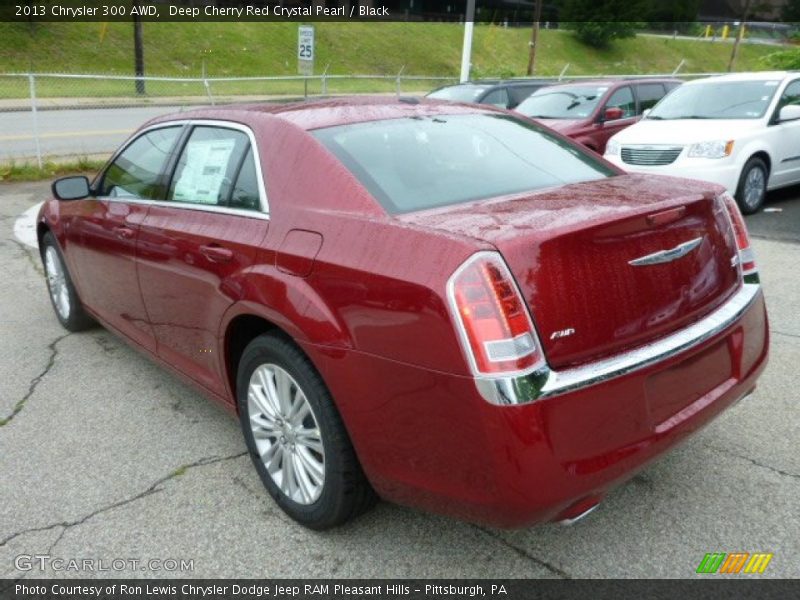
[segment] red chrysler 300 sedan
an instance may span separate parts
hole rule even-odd
[[[279,106],[247,106],[183,113],[151,121],[126,142],[92,183],[77,177],[58,180],[38,219],[38,236],[54,311],[66,329],[77,330],[98,321],[238,415],[253,463],[271,496],[291,517],[312,528],[330,528],[366,510],[376,497],[505,528],[552,520],[572,521],[594,508],[609,490],[753,390],[767,359],[767,317],[745,227],[734,201],[714,184],[663,177],[627,175],[577,144],[521,116],[493,108],[422,101],[364,98]]]

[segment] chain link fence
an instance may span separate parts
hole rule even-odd
[[[0,162],[37,162],[40,168],[46,158],[69,158],[107,154],[112,151],[141,123],[158,115],[196,107],[255,102],[283,102],[307,98],[354,94],[421,95],[435,88],[458,81],[452,76],[417,76],[405,74],[401,71],[394,75],[349,75],[275,76],[211,78],[207,77],[145,77],[110,75],[39,73],[0,73]]]
[[[413,76],[400,71],[394,75],[330,75],[325,73],[313,76],[209,77],[145,77],[110,75],[39,73],[0,73],[0,163],[35,162],[41,167],[45,160],[105,156],[117,148],[124,139],[145,121],[160,115],[195,107],[254,102],[283,102],[307,98],[357,94],[422,95],[438,87],[457,82],[457,78],[450,76]],[[603,78],[596,76],[569,75],[569,65],[565,65],[559,76],[538,78],[558,81]],[[682,64],[672,73],[653,75],[607,75],[605,78],[675,76]],[[680,77],[686,79],[713,75],[709,73],[681,73]]]

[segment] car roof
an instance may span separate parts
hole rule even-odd
[[[269,116],[281,119],[307,130],[364,122],[390,119],[444,115],[494,113],[500,110],[490,106],[457,103],[423,98],[401,98],[385,96],[358,96],[285,103],[266,103],[231,105],[198,109],[169,114],[150,121],[149,125],[174,121],[197,120],[225,120],[248,123]]]
[[[478,85],[511,86],[545,85],[552,82],[552,80],[538,79],[515,79],[511,80],[482,80],[470,81],[469,84]]]
[[[761,71],[759,72],[744,72],[727,74],[688,81],[685,85],[689,85],[712,81],[730,82],[743,81],[755,81],[782,80],[799,73],[798,71]]]
[[[618,87],[624,85],[628,85],[632,83],[681,83],[681,79],[666,77],[631,77],[629,78],[605,78],[574,80],[554,83],[551,87],[578,86],[586,85],[595,86]]]

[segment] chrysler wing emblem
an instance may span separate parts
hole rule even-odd
[[[631,260],[629,264],[633,266],[644,266],[664,263],[676,260],[686,255],[700,245],[703,239],[702,236],[678,245],[674,248],[660,251]]]

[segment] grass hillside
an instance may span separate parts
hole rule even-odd
[[[144,23],[146,71],[150,75],[199,77],[204,62],[209,77],[296,74],[297,23]],[[331,74],[395,74],[404,66],[404,74],[456,77],[459,73],[463,26],[446,23],[316,23],[317,74],[329,63]],[[32,26],[0,22],[0,72],[24,72],[89,73],[131,75],[133,59],[133,36],[131,23],[49,23]],[[557,75],[568,62],[568,75],[670,72],[684,59],[683,72],[705,72],[726,70],[731,44],[643,36],[615,42],[610,49],[599,51],[583,46],[568,31],[542,30],[537,75]],[[473,77],[524,76],[527,60],[529,29],[476,25],[473,49]],[[774,49],[765,46],[743,45],[737,64],[739,71],[764,68],[760,58]]]

